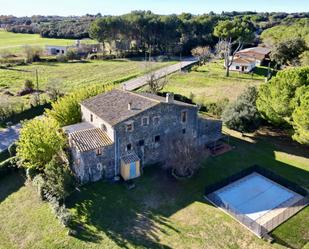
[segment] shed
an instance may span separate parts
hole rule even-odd
[[[125,181],[128,180],[130,180],[138,177],[141,175],[140,168],[140,160],[138,156],[134,153],[131,153],[122,157],[121,158],[121,168],[120,172],[122,177]]]

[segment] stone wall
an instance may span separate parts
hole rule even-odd
[[[95,127],[103,129],[107,134],[112,141],[114,141],[114,128],[106,122],[96,115],[82,105],[81,104],[82,120],[90,123],[94,125]],[[92,114],[93,119],[91,122],[91,115]],[[104,125],[106,128],[106,129],[102,126]]]
[[[95,150],[88,151],[84,152],[80,152],[73,147],[71,147],[71,151],[73,160],[73,170],[78,180],[82,183],[91,182],[99,180],[102,178],[110,178],[114,177],[115,173],[114,162],[114,144],[112,145],[101,148],[102,153],[101,155],[97,155]]]
[[[116,125],[115,129],[117,140],[115,143],[117,147],[117,153],[119,158],[124,155],[130,152],[127,149],[128,144],[131,144],[131,151],[134,151],[139,157],[141,159],[142,165],[156,163],[164,160],[168,152],[164,144],[169,140],[176,138],[197,137],[197,107],[174,105],[175,104],[162,103],[162,104],[151,108],[140,114],[128,120],[129,122],[133,122],[134,130],[130,132],[126,130],[126,122]],[[187,120],[184,124],[181,120],[181,111],[187,111]],[[149,117],[149,124],[146,126],[142,126],[142,117]],[[159,123],[155,125],[155,117],[159,117]],[[155,142],[156,136],[160,136],[160,141]],[[118,159],[118,171],[119,169],[120,162]],[[141,140],[144,141],[142,146]]]

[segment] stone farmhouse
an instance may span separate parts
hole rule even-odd
[[[182,139],[189,138],[193,140],[195,146],[203,146],[203,147],[222,138],[222,125],[221,121],[210,119],[205,119],[199,116],[197,106],[174,100],[173,94],[169,94],[165,97],[155,95],[147,93],[136,93],[118,89],[111,91],[91,98],[81,102],[82,122],[71,126],[63,127],[67,135],[68,135],[73,164],[73,170],[80,182],[85,183],[91,181],[96,181],[102,178],[117,178],[120,176],[125,180],[133,179],[141,175],[142,169],[145,165],[149,165],[164,162],[168,153],[167,148],[164,144],[168,141],[175,138]]]

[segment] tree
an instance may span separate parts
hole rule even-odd
[[[146,81],[149,89],[151,93],[156,94],[161,91],[165,87],[168,82],[168,80],[167,76],[165,76],[162,78],[158,78],[155,73],[156,72],[152,72],[148,74],[147,79]]]
[[[24,53],[26,58],[26,62],[29,63],[36,62],[34,61],[39,61],[40,59],[40,57],[42,53],[42,48],[33,46],[26,45],[25,47],[24,45]]]
[[[166,161],[163,167],[166,169],[171,169],[173,173],[180,177],[186,177],[191,175],[200,168],[201,161],[203,160],[203,154],[201,150],[201,146],[198,146],[194,140],[190,138],[182,139],[177,139],[172,140],[168,140],[165,145],[167,149],[168,153]],[[205,158],[205,153],[204,156]]]
[[[277,43],[276,44],[271,50],[271,59],[275,61],[280,65],[286,65],[291,64],[289,65],[299,64],[299,57],[307,48],[304,39],[300,38],[293,38],[288,40]]]
[[[69,163],[67,157],[64,152],[60,152],[53,156],[51,160],[44,169],[44,177],[46,180],[44,188],[47,188],[48,192],[59,200],[65,200],[74,189],[75,184],[73,174],[69,167]]]
[[[222,115],[223,121],[227,126],[228,128],[243,132],[255,130],[259,125],[261,120],[260,115],[256,107],[256,103],[258,92],[255,87],[250,87],[237,98],[235,102],[227,106]]]
[[[59,97],[63,96],[63,94],[60,90],[58,86],[61,84],[61,80],[59,79],[49,79],[46,86],[46,90],[49,97],[53,102],[59,99]]]
[[[203,46],[205,47],[199,46],[191,50],[191,54],[194,56],[199,58],[200,63],[205,64],[211,57],[211,51],[209,46]]]
[[[297,89],[296,94],[296,100],[297,104],[292,114],[293,123],[292,123],[294,131],[292,138],[298,142],[302,144],[306,144],[309,145],[309,85],[305,86],[303,86]]]
[[[295,109],[297,102],[295,99],[296,90],[301,87],[309,85],[309,67],[304,67],[302,68],[293,68],[284,70],[277,73],[277,75],[270,80],[269,83],[261,85],[259,91],[257,102],[257,107],[263,118],[275,125],[291,125],[293,121],[292,114]]]
[[[300,62],[302,66],[309,66],[309,50],[307,50],[303,52],[300,56]]]
[[[42,170],[45,166],[52,158],[53,156],[63,148],[66,142],[64,136],[60,130],[58,123],[54,120],[49,118],[43,117],[24,122],[20,134],[19,140],[17,143],[17,154],[18,158],[22,161],[23,165],[28,168],[34,168]]]
[[[68,49],[68,50],[66,54],[67,59],[70,60],[80,60],[81,58],[81,57],[78,50],[75,48],[72,48]]]
[[[49,118],[54,119],[58,123],[60,127],[77,123],[81,121],[81,117],[80,102],[85,99],[92,97],[110,90],[112,89],[112,85],[106,84],[108,85],[104,85],[98,84],[100,85],[96,85],[89,87],[85,87],[75,91],[70,94],[63,97],[52,103],[52,110],[46,110],[46,114]]]
[[[234,20],[230,21],[231,20],[219,21],[214,30],[214,35],[219,38],[219,44],[220,44],[218,52],[222,52],[224,56],[224,63],[226,70],[226,77],[229,77],[229,69],[233,62],[235,54],[243,47],[244,43],[247,43],[253,40],[254,36],[252,24],[247,21],[242,20],[239,18],[235,18]],[[236,47],[232,53],[234,44]]]

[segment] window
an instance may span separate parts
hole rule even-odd
[[[90,114],[90,121],[93,122],[93,114]]]
[[[55,51],[58,53],[61,51],[58,49]]]
[[[239,66],[236,66],[237,71],[239,68]]]
[[[126,150],[129,151],[132,149],[132,146],[130,142],[128,145],[127,143]]]
[[[103,125],[101,126],[103,131],[106,132],[107,130],[107,128],[105,124],[101,124]]]
[[[155,143],[159,143],[160,141],[160,135],[156,135],[158,136],[155,136]]]
[[[181,114],[181,122],[186,123],[187,119],[187,111],[182,111]]]
[[[149,118],[147,117],[143,117],[142,120],[142,126],[147,126],[149,123]]]
[[[185,134],[186,134],[186,129],[182,129],[182,133]]]
[[[96,152],[97,157],[98,156],[103,154],[102,153],[101,149],[97,149]]]
[[[133,123],[129,123],[127,124],[126,125],[126,131],[129,132],[133,131],[134,128]]]
[[[140,146],[144,146],[144,142],[145,143],[143,139],[141,140],[139,140],[138,145]]]
[[[154,118],[153,116],[153,123],[156,125],[158,125],[160,121],[160,117],[159,116],[155,116]]]

